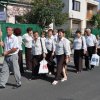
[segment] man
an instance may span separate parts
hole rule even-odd
[[[25,54],[26,64],[26,68],[27,70],[31,70],[32,68],[31,57],[32,43],[32,39],[33,41],[32,35],[33,33],[32,28],[27,28],[27,33],[23,35],[23,39],[25,47]]]
[[[17,83],[16,87],[20,87],[21,85],[21,77],[19,68],[18,59],[18,50],[19,52],[18,45],[18,38],[14,35],[13,34],[13,28],[9,27],[7,27],[7,35],[4,41],[4,43],[2,42],[0,42],[0,45],[4,47],[4,51],[3,56],[4,54],[4,59],[3,66],[0,72],[0,88],[5,88],[6,86],[7,80],[8,82],[9,74],[9,69],[12,69],[14,73],[15,78]]]
[[[90,61],[93,53],[94,55],[97,51],[97,41],[96,36],[92,34],[90,29],[86,29],[85,32],[86,35],[85,36],[87,48],[87,53],[85,57],[85,62],[86,70],[93,69],[94,67],[92,64],[90,69],[89,65],[89,59]]]

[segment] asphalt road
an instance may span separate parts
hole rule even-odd
[[[51,85],[51,83],[53,80],[54,76],[50,77],[51,76],[42,79],[34,80],[28,80],[31,74],[30,72],[26,72],[24,76],[22,76],[22,87],[21,87],[17,89],[13,89],[13,85],[15,84],[15,80],[13,76],[11,75],[8,82],[7,87],[4,89],[0,89],[0,100],[100,100],[100,65],[99,67],[95,67],[95,69],[91,71],[82,71],[81,73],[77,74],[75,73],[73,68],[72,67],[68,67],[68,79],[67,81],[62,83],[60,81],[58,85],[54,86]],[[73,67],[73,62],[72,62],[68,65],[72,65]]]

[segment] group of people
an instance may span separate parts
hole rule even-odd
[[[50,76],[51,74],[55,75],[54,82],[53,80],[52,85],[56,85],[59,81],[60,80],[63,82],[67,80],[67,63],[70,62],[71,50],[71,48],[74,49],[74,62],[77,74],[78,73],[82,71],[82,67],[83,55],[85,58],[85,62],[86,70],[90,70],[94,68],[93,64],[92,66],[91,64],[91,68],[89,62],[92,56],[92,54],[97,53],[100,57],[100,38],[95,36],[96,35],[91,34],[91,30],[89,29],[85,29],[84,36],[82,35],[81,31],[77,30],[75,34],[75,37],[73,41],[73,45],[71,47],[71,42],[65,37],[65,33],[63,29],[58,29],[58,31],[54,31],[51,29],[50,28],[47,32],[47,34],[43,31],[40,37],[38,31],[32,31],[32,28],[27,28],[27,33],[22,36],[21,35],[21,30],[18,28],[13,29],[12,27],[7,27],[7,35],[4,40],[4,42],[1,41],[0,44],[4,49],[4,54],[3,52],[4,58],[4,60],[3,65],[0,71],[0,88],[5,88],[7,82],[9,77],[9,73],[12,72],[13,72],[17,83],[16,87],[20,87],[21,85],[21,73],[24,73],[25,71],[23,65],[23,53],[22,44],[24,44],[25,48],[25,49],[26,69],[32,71],[31,79],[35,79],[39,77],[40,76],[38,72],[39,71],[40,61],[44,59],[48,62],[47,66],[48,66]],[[54,59],[56,59],[56,66],[55,68],[55,64]],[[56,67],[56,73],[55,70],[54,70]]]

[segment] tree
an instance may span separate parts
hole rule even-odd
[[[91,20],[90,21],[92,26],[94,26],[94,27],[99,29],[100,27],[100,14],[99,13],[95,15],[94,14]]]
[[[27,23],[31,23],[38,24],[44,27],[44,26],[48,26],[50,23],[54,22],[56,26],[61,25],[63,25],[66,21],[67,23],[68,15],[69,14],[62,12],[64,7],[64,2],[63,4],[62,0],[32,0],[32,8],[29,12],[24,15],[25,21],[26,19]]]

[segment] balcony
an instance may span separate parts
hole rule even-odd
[[[93,5],[98,6],[99,4],[100,3],[96,0],[87,0],[87,3],[89,3]]]
[[[93,15],[97,13],[98,6],[90,3],[87,3],[87,16],[86,17],[88,20],[92,18]],[[93,1],[94,0],[92,0],[92,1]]]

